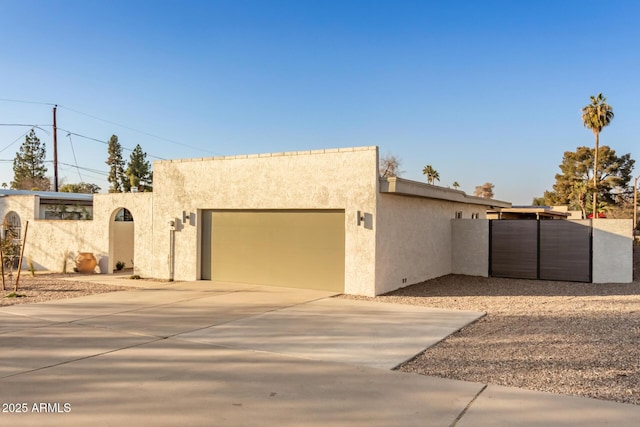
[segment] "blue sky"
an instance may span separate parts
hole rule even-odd
[[[430,163],[439,172],[442,186],[458,181],[467,194],[486,181],[494,183],[496,198],[526,205],[552,186],[564,152],[594,143],[592,133],[581,125],[580,110],[592,96],[602,91],[615,111],[615,120],[601,133],[601,143],[640,160],[634,129],[640,115],[640,25],[640,2],[632,1],[366,1],[330,0],[130,1],[0,0],[0,99],[0,124],[41,124],[38,135],[47,145],[47,158],[52,160],[51,104],[58,104],[60,176],[67,182],[89,181],[107,189],[106,145],[93,140],[107,141],[113,133],[127,149],[139,144],[152,160],[373,145],[401,157],[404,178],[425,181],[421,168]],[[12,159],[29,128],[0,125],[0,183],[12,180]]]

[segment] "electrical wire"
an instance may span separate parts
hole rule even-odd
[[[0,101],[9,102],[50,106],[57,107],[100,121],[126,129],[154,138],[180,146],[185,147],[215,155],[220,154],[212,151],[163,137],[112,121],[108,120],[62,105],[53,103],[0,98]],[[100,139],[91,137],[57,127],[57,129],[67,132],[70,143],[75,165],[71,165],[63,162],[58,162],[59,165],[65,165],[76,169],[82,183],[84,181],[80,170],[90,173],[95,173],[104,176],[108,176],[108,173],[99,170],[81,167],[78,164],[71,135],[108,145],[109,141],[104,141]],[[42,127],[52,127],[52,125],[41,125],[10,123],[0,123],[0,126],[7,126],[28,127],[32,129],[38,129],[49,135],[52,133]],[[0,150],[0,154],[29,133],[27,131],[9,144]],[[161,160],[165,160],[165,158],[145,153],[151,158]],[[134,149],[123,147],[121,149],[133,153]],[[13,162],[13,160],[0,160],[0,162]],[[44,161],[48,163],[53,161]]]
[[[214,155],[219,155],[220,153],[198,147],[160,136],[125,125],[90,114],[78,110],[59,104],[43,102],[20,100],[4,98],[0,98],[0,101],[31,104],[44,105],[58,107],[93,119],[117,126],[154,138],[168,142],[180,146],[189,148]],[[158,159],[162,159],[161,157],[149,155]]]
[[[174,140],[163,137],[147,132],[128,126],[119,123],[104,119],[98,117],[90,114],[86,113],[58,104],[58,107],[92,118],[99,121],[114,125],[148,136],[155,138],[178,145],[189,148],[197,150],[211,154],[220,154],[198,147],[179,142]]]
[[[50,135],[51,133],[42,127],[43,126],[52,126],[50,125],[45,125],[25,124],[4,123],[0,123],[0,126],[6,126],[25,127],[29,127],[33,129],[38,129]]]
[[[4,148],[0,149],[0,153],[4,151],[17,142],[24,137],[30,132],[28,131],[24,133],[17,138],[6,146]]]
[[[0,124],[0,126],[24,126],[31,127],[31,131],[32,130],[36,128],[48,134],[50,134],[48,131],[40,127],[41,125],[28,125],[6,124]],[[26,136],[30,131],[27,131],[6,146],[4,148],[0,149],[0,153],[4,151],[12,145],[14,144],[22,138]]]
[[[84,168],[71,165],[70,164],[68,168],[66,163],[59,163],[59,170],[66,171],[79,168],[85,170],[84,174],[89,176],[92,181],[98,180],[101,182],[108,182],[108,173],[94,170],[88,171]]]
[[[71,138],[71,134],[67,134],[68,139],[69,138],[71,149],[73,156],[74,160],[77,170],[80,180],[80,182],[84,182],[84,181],[80,172],[80,170],[78,166],[77,159],[75,153],[74,146],[73,148],[73,143]]]
[[[0,101],[9,102],[21,103],[32,104],[43,105],[54,106],[57,104],[41,102],[33,101],[19,100],[3,98],[0,98]]]
[[[215,155],[219,155],[220,153],[215,152],[195,146],[187,144],[147,132],[125,125],[90,114],[77,110],[60,104],[32,101],[0,98],[0,101],[31,104],[53,106],[63,109],[100,121],[139,133],[151,137],[165,141],[170,143]]]
[[[62,162],[58,162],[59,165],[62,165],[70,167],[76,169],[80,169],[84,171],[93,173],[104,176],[109,176],[108,172],[103,171],[95,169],[83,167]],[[51,160],[47,160],[49,161],[45,161],[48,163],[52,162]]]
[[[83,138],[97,142],[107,145],[110,143],[106,141],[76,133],[62,128],[61,127],[57,127],[57,129],[67,132],[70,135],[79,136],[77,137]],[[149,154],[146,154],[150,157],[160,160],[165,160],[167,159],[161,157]],[[126,151],[132,152],[135,150],[130,148],[124,147],[121,148]]]

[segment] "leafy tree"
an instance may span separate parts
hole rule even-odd
[[[49,190],[51,185],[49,178],[45,176],[47,169],[44,164],[45,154],[45,147],[36,135],[33,129],[26,136],[24,141],[16,155],[13,163],[14,179],[11,183],[11,189],[28,190]]]
[[[598,163],[597,168],[602,171],[598,176],[596,185],[593,184],[594,169],[593,168],[596,156],[594,148],[584,146],[578,147],[575,152],[568,151],[564,153],[562,164],[559,165],[561,172],[555,176],[556,182],[553,186],[553,191],[546,191],[544,196],[546,204],[555,205],[567,205],[572,209],[581,209],[584,217],[589,204],[587,194],[597,189],[596,200],[600,200],[596,210],[609,209],[624,206],[633,195],[633,190],[629,185],[635,160],[631,159],[630,153],[619,156],[608,146],[599,147]],[[593,204],[589,205],[593,212]]]
[[[459,181],[454,181],[452,185],[454,189],[458,190],[460,186],[461,185],[457,182]]]
[[[536,197],[538,198],[533,198],[532,205],[535,206],[546,206],[544,197]]]
[[[98,185],[90,183],[81,182],[76,184],[66,184],[60,187],[59,190],[61,192],[78,193],[95,194],[99,192],[101,188]]]
[[[474,196],[476,196],[486,198],[493,198],[494,196],[493,190],[495,186],[491,183],[487,181],[484,185],[476,186],[474,192]]]
[[[400,169],[401,159],[396,156],[391,154],[388,154],[380,158],[379,165],[380,176],[383,178],[390,177],[395,177],[400,175],[401,173]]]
[[[595,149],[593,181],[593,206],[594,218],[597,217],[596,212],[598,188],[598,174],[599,134],[605,126],[608,126],[614,117],[612,107],[606,103],[606,100],[600,92],[597,97],[590,96],[591,103],[582,108],[582,120],[584,126],[592,130],[595,137]]]
[[[131,154],[129,163],[125,173],[129,179],[129,181],[131,188],[136,188],[140,191],[152,191],[152,177],[151,166],[149,162],[146,158],[147,154],[143,151],[138,143]]]
[[[111,192],[129,191],[130,187],[129,180],[125,173],[125,164],[122,155],[122,148],[116,135],[112,135],[108,144],[108,157],[106,164],[110,166],[109,175],[107,179],[111,186],[109,190]]]
[[[439,173],[430,165],[426,165],[423,169],[422,173],[427,177],[427,181],[428,183],[433,185],[436,180],[440,181]]]

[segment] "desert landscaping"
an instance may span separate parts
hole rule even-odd
[[[487,312],[486,316],[398,367],[397,370],[454,379],[500,385],[635,404],[640,404],[640,346],[640,281],[638,275],[640,264],[640,251],[634,250],[634,282],[626,284],[599,284],[474,277],[450,275],[408,287],[371,299],[384,302]]]

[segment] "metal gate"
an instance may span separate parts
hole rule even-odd
[[[570,221],[566,220],[490,220],[490,246],[489,257],[490,275],[496,277],[591,282],[592,278],[592,233],[591,220]]]

